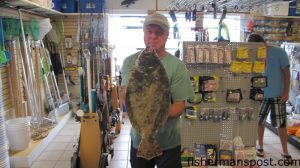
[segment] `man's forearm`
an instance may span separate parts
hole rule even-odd
[[[185,101],[177,101],[172,104],[170,104],[169,108],[169,112],[168,116],[171,118],[180,116],[182,113],[185,107]]]
[[[288,94],[287,95],[289,94],[290,84],[290,72],[289,67],[286,67],[284,70],[284,94]]]

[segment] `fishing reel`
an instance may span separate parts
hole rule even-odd
[[[111,126],[114,127],[116,126],[116,122],[117,124],[120,120],[120,115],[119,117],[120,112],[119,109],[116,109],[115,113],[112,114],[111,119]]]

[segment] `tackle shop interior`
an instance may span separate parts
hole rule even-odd
[[[167,82],[158,87],[156,82],[146,82],[149,77],[135,78],[135,73],[147,70],[147,66],[136,61],[126,77],[123,71],[123,62],[127,56],[140,52],[139,60],[154,57],[159,68],[162,64],[154,51],[147,55],[144,39],[144,22],[147,16],[157,12],[168,19],[169,33],[164,49],[184,65],[183,71],[178,73],[186,73],[188,85],[193,96],[186,99],[174,126],[180,134],[180,152],[177,160],[184,167],[300,167],[300,0],[107,0],[0,0],[0,108],[0,167],[65,168],[74,167],[93,168],[99,167],[122,168],[140,167],[130,163],[132,140],[137,137],[130,136],[131,129],[136,129],[142,137],[142,142],[151,146],[139,145],[136,158],[152,161],[157,168],[168,167],[158,163],[156,158],[165,156],[165,151],[157,146],[156,133],[170,120],[168,116],[169,97],[162,102],[156,102],[161,95],[160,88],[170,87]],[[279,96],[279,100],[269,95],[280,90],[287,93]],[[125,78],[129,81],[125,95],[121,96]],[[142,92],[157,88],[150,96]],[[154,156],[153,152],[158,152],[159,156]],[[286,101],[280,102],[285,95]],[[267,128],[261,132],[264,124]],[[161,111],[156,109],[168,107]],[[282,58],[273,57],[269,55],[275,55]],[[259,141],[263,136],[263,144]],[[159,117],[164,117],[169,119],[164,120]],[[271,53],[270,48],[276,49]],[[284,61],[276,64],[277,60]],[[280,66],[279,72],[275,67]],[[185,89],[180,86],[178,90]],[[283,125],[277,124],[284,121]]]

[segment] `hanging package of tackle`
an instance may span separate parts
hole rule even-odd
[[[215,165],[216,165],[217,153],[217,149],[216,145],[207,144],[206,147],[206,159],[209,160],[210,166]]]
[[[196,93],[193,99],[190,99],[192,98],[187,99],[187,102],[193,105],[196,105],[201,103],[202,99],[202,94],[200,93],[197,94]]]
[[[195,120],[193,119],[197,119],[197,108],[198,110],[197,106],[193,106],[191,107],[186,107],[185,110],[185,118],[191,119]]]
[[[194,154],[195,152],[195,157],[198,158],[202,158],[202,160],[205,160],[206,158],[206,149],[205,144],[195,144],[194,148],[195,146],[195,150]]]
[[[187,48],[187,63],[195,63],[195,50],[193,45],[189,45]]]
[[[236,108],[236,112],[238,115],[239,120],[241,121],[248,120],[250,121],[254,119],[254,112],[253,108]]]
[[[253,88],[263,88],[267,87],[267,77],[265,76],[255,76],[251,78],[251,83]]]
[[[226,108],[227,109],[222,109],[222,120],[228,120],[229,116],[229,114],[230,110]]]
[[[194,93],[198,93],[199,91],[199,76],[192,76],[194,77],[190,77],[191,82]]]
[[[213,117],[213,121],[216,122],[218,122],[222,120],[222,113],[221,109],[214,109]]]
[[[262,90],[258,88],[252,88],[251,87],[250,92],[249,98],[255,101],[262,101],[264,97],[264,93],[263,90]]]
[[[216,102],[216,94],[212,92],[213,93],[203,93],[203,98],[201,99],[205,102]]]
[[[200,76],[199,79],[199,83],[200,91],[203,92],[211,92],[216,91],[219,87],[219,81],[217,77],[209,76]]]
[[[226,100],[227,102],[234,103],[239,103],[242,99],[242,93],[241,89],[229,89],[228,91],[227,89]]]
[[[202,45],[196,45],[195,47],[196,59],[196,63],[203,63],[204,61],[204,51]]]

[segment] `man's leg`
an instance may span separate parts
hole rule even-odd
[[[143,158],[137,157],[136,158],[137,150],[138,149],[133,148],[132,142],[131,144],[130,155],[130,159],[131,167],[134,168],[154,168],[155,164],[154,160],[153,159],[149,160]]]
[[[257,149],[263,149],[263,141],[265,126],[266,119],[269,113],[270,109],[270,103],[269,99],[264,99],[264,100],[261,105],[259,114],[259,118],[257,131],[258,135],[258,146],[259,148]],[[261,151],[261,155],[263,155],[263,151]]]
[[[163,151],[163,155],[161,156],[156,157],[155,159],[156,165],[157,163],[157,168],[180,168],[182,167],[181,162],[181,145],[180,145],[176,147],[165,151]]]
[[[289,155],[289,153],[287,147],[287,139],[288,141],[287,129],[285,128],[278,128],[278,132],[280,139],[282,147],[283,153],[281,154],[285,155]]]
[[[258,126],[258,141],[259,149],[263,149],[263,141],[265,126],[265,124],[259,123]]]
[[[278,128],[278,134],[281,142],[283,154],[285,156],[289,156],[288,150],[287,147],[287,142],[288,138],[287,131],[286,125],[287,126],[286,108],[286,104],[284,103],[279,103],[279,99],[280,101],[279,97],[278,99],[274,100],[274,108],[272,105],[271,110],[271,118],[272,124],[273,126]]]

